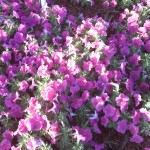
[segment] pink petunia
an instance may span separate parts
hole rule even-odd
[[[88,142],[92,140],[92,134],[90,129],[85,129],[81,128],[78,126],[73,126],[72,129],[75,130],[75,133],[73,137],[76,138],[77,138],[77,142],[79,143],[80,141],[84,142]]]
[[[143,142],[143,140],[142,136],[138,135],[140,134],[137,134],[133,135],[130,139],[131,142],[135,142],[135,143],[139,144]]]
[[[57,94],[55,90],[52,88],[48,86],[47,86],[41,91],[41,95],[45,101],[53,102],[55,97],[56,97]]]
[[[127,120],[123,119],[125,120],[122,120],[118,122],[117,131],[120,133],[124,134],[128,128]]]
[[[106,117],[111,117],[115,115],[116,109],[115,107],[110,104],[108,104],[103,108],[103,112],[104,112]]]
[[[127,110],[129,103],[129,97],[125,95],[122,93],[117,97],[116,98],[115,100],[117,105],[120,106],[121,111],[124,112]]]
[[[19,83],[19,91],[26,92],[26,91],[28,87],[28,83],[24,80],[23,81]]]
[[[104,116],[100,118],[101,124],[106,127],[109,122],[109,119],[105,116]]]
[[[0,145],[0,149],[3,150],[9,150],[11,147],[11,142],[7,139],[5,139],[1,141]]]

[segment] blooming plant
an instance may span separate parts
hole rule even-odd
[[[97,2],[96,0],[82,0],[68,1],[75,6],[82,4],[82,7],[91,9],[99,2],[99,10],[108,12],[95,14],[91,17],[87,17],[82,13],[71,14],[70,8],[63,5],[65,0],[60,2],[51,0],[44,1],[28,0],[0,0],[0,134],[0,150],[27,150],[86,150],[128,149],[128,145],[133,144],[133,149],[141,149],[146,150],[150,149],[150,46],[150,5],[149,0],[102,0]],[[89,6],[84,4],[90,4]]]

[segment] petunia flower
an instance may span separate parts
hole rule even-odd
[[[122,120],[118,122],[117,131],[120,133],[124,134],[128,128],[127,120],[125,119],[123,120]]]

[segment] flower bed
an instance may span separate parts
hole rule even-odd
[[[41,8],[40,3],[35,0],[19,1],[10,0],[6,1],[2,0],[0,6],[0,109],[0,149],[5,150],[37,149],[40,150],[85,150],[116,149],[120,150],[127,149],[132,145],[131,149],[141,149],[146,150],[150,149],[150,37],[150,5],[148,0],[138,1],[123,0],[121,1],[92,1],[91,6],[89,5],[89,1],[68,1],[68,4],[72,4],[71,8],[67,7],[66,1],[47,1],[48,4]],[[83,8],[90,9],[98,8],[100,12],[94,11],[91,17],[86,16]],[[77,7],[81,7],[81,12],[77,12],[71,13],[73,6]],[[95,5],[99,3],[99,8]]]

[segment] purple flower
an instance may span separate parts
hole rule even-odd
[[[120,133],[124,134],[128,128],[128,125],[126,119],[125,119],[123,120],[122,120],[118,122],[117,131]]]
[[[132,44],[136,47],[139,48],[142,44],[143,46],[143,41],[138,37],[134,37],[132,40]]]
[[[135,143],[139,144],[144,141],[143,140],[143,139],[139,134],[135,134],[131,137],[133,138],[130,138],[131,143],[132,142],[136,142]]]
[[[115,115],[116,109],[116,108],[109,104],[108,104],[103,108],[103,112],[104,112],[106,117],[111,117]]]
[[[4,63],[10,60],[11,60],[11,53],[6,51],[3,51],[1,57],[2,62],[4,62]]]
[[[33,114],[32,118],[29,118],[28,121],[27,126],[29,131],[38,131],[45,128],[45,126],[44,128],[46,121],[42,118],[43,117],[38,114]]]
[[[139,65],[139,60],[140,62],[141,58],[138,54],[134,53],[133,55],[128,58],[128,62],[132,65],[137,66]]]
[[[124,56],[126,56],[130,54],[130,50],[128,46],[124,46],[119,50],[121,51],[121,55]]]
[[[20,43],[24,42],[25,39],[24,38],[22,33],[20,32],[16,32],[15,36],[14,37],[15,42],[19,44],[22,44]]]
[[[41,65],[38,69],[37,74],[39,75],[37,76],[44,77],[45,77],[49,75],[50,73],[48,69],[48,66],[46,65]]]
[[[105,102],[103,100],[100,96],[97,96],[93,98],[92,99],[91,101],[93,105],[97,112],[100,112],[104,107]]]
[[[20,24],[18,28],[18,32],[25,34],[27,29],[26,25],[22,24]]]
[[[39,140],[35,138],[33,138],[29,140],[26,145],[26,148],[29,150],[33,149],[34,150],[41,146],[42,144],[43,143]]]
[[[134,33],[138,32],[138,30],[139,26],[137,22],[133,22],[128,24],[128,28],[129,32]]]
[[[133,122],[134,124],[138,124],[140,121],[141,115],[138,111],[134,110],[132,112],[132,116]]]
[[[142,101],[141,96],[140,94],[135,94],[133,95],[135,102],[135,106],[137,107],[140,103]]]
[[[0,88],[4,88],[7,84],[8,81],[5,75],[0,75]]]
[[[106,127],[109,121],[109,119],[105,116],[104,116],[100,118],[101,124]]]
[[[0,149],[3,150],[9,150],[11,147],[11,142],[7,139],[6,139],[2,140],[2,142],[0,144]]]
[[[57,94],[55,90],[52,88],[48,86],[46,87],[41,91],[41,95],[45,101],[48,101],[53,102],[55,97],[56,97],[56,93]]]
[[[22,116],[22,109],[18,104],[14,104],[9,111],[9,113],[12,117],[17,118],[23,117]]]
[[[19,91],[26,92],[26,91],[28,87],[28,84],[25,80],[19,83]]]
[[[150,87],[148,83],[142,82],[140,85],[140,90],[145,93],[148,92]]]
[[[117,97],[116,98],[115,100],[117,105],[120,106],[121,111],[124,112],[127,110],[129,103],[129,97],[125,95],[122,93]]]
[[[150,20],[145,20],[145,22],[143,26],[148,30],[150,30]]]
[[[75,130],[74,138],[78,138],[77,139],[78,144],[80,141],[84,142],[88,142],[92,140],[92,134],[90,129],[85,129],[81,128],[78,126],[73,126],[72,129]]]
[[[129,131],[133,134],[131,135],[137,135],[139,131],[139,127],[138,127],[133,123],[129,124],[128,127]]]
[[[145,50],[148,52],[150,52],[150,40],[147,40],[145,46]]]
[[[136,70],[132,70],[131,72],[130,70],[130,79],[133,81],[137,81],[140,77],[140,72]]]
[[[0,43],[1,41],[4,42],[6,41],[8,36],[6,32],[4,30],[0,30]]]
[[[3,132],[3,137],[6,139],[11,140],[13,137],[13,132],[8,130],[5,130],[4,134]]]

